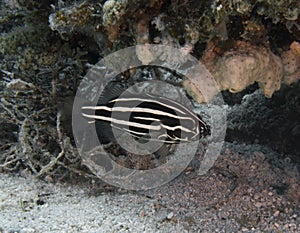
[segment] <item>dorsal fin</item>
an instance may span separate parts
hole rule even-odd
[[[123,92],[127,90],[128,87],[123,83],[112,81],[107,84],[100,96],[98,101],[98,105],[106,104],[107,103],[111,100],[118,98]]]

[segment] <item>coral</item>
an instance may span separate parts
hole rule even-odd
[[[279,1],[265,0],[254,1],[250,0],[220,0],[221,4],[227,7],[228,14],[233,15],[235,11],[239,15],[244,16],[248,16],[256,14],[263,16],[263,18],[267,19],[271,19],[274,24],[281,23],[285,24],[289,29],[291,22],[299,25],[300,2],[296,0]]]
[[[251,0],[214,0],[212,1],[171,1],[165,11],[161,12],[158,16],[152,18],[152,23],[155,27],[158,33],[154,36],[156,43],[181,45],[189,43],[193,45],[207,41],[215,37],[222,41],[225,41],[231,38],[248,40],[255,44],[265,43],[270,38],[268,34],[271,22],[275,24],[279,23],[284,25],[292,31],[299,29],[299,19],[298,15],[300,10],[300,5],[299,1],[292,0],[286,1],[277,1],[274,3],[270,0],[261,0],[257,1]]]
[[[295,55],[299,57],[300,55],[300,43],[296,41],[295,41],[291,43],[290,48],[293,52]]]
[[[0,38],[0,53],[3,57],[6,62],[6,66],[2,66],[2,68],[7,70],[20,72],[23,76],[26,74],[33,75],[39,72],[37,67],[45,67],[54,65],[57,61],[58,57],[58,51],[56,47],[60,43],[49,43],[49,40],[53,39],[53,32],[50,30],[41,26],[42,25],[38,25],[34,28],[29,26],[25,27],[17,27],[7,33],[3,33]]]
[[[206,103],[210,102],[217,93],[218,93],[216,88],[213,83],[212,80],[205,80],[201,79],[200,83],[199,80],[196,76],[195,79],[185,79],[182,83],[182,85],[185,90],[196,102],[201,103]],[[204,92],[205,90],[205,93],[201,93]],[[204,86],[205,88],[202,87]]]
[[[275,23],[281,22],[294,21],[298,19],[299,12],[300,8],[300,4],[299,1],[287,0],[289,1],[278,1],[264,0],[260,0],[257,6],[257,13],[271,19]]]
[[[149,1],[141,0],[123,0],[119,1],[115,0],[108,0],[100,3],[97,1],[85,1],[79,5],[78,2],[66,1],[62,4],[60,0],[54,10],[56,11],[49,16],[49,23],[51,28],[58,31],[65,40],[71,37],[72,33],[80,31],[97,40],[102,40],[95,42],[101,47],[105,42],[108,50],[116,50],[131,45],[142,43],[157,43],[171,45],[177,47],[190,44],[194,46],[198,43],[206,42],[211,38],[216,37],[224,41],[236,34],[241,40],[241,37],[250,41],[254,40],[258,43],[267,41],[268,35],[268,27],[271,21],[275,24],[280,23],[287,26],[291,31],[295,31],[299,25],[299,17],[298,17],[300,6],[299,1],[295,0],[281,1],[261,0],[257,1],[251,0],[223,0],[201,1],[179,1],[153,0]],[[145,38],[139,34],[141,23],[144,31]],[[25,5],[36,5],[37,2]],[[240,31],[232,33],[230,32],[240,30]],[[266,23],[266,19],[271,19],[267,22]],[[236,26],[240,23],[240,27]]]
[[[8,8],[12,9],[16,9],[20,8],[20,6],[17,0],[4,0],[3,2]]]
[[[23,167],[29,169],[38,176],[43,176],[56,169],[60,169],[67,164],[63,161],[68,157],[72,160],[76,152],[66,152],[73,147],[69,138],[63,134],[62,128],[56,106],[59,99],[63,95],[70,95],[74,90],[71,83],[77,82],[83,70],[80,61],[82,52],[68,44],[64,44],[58,34],[52,31],[48,25],[48,16],[50,12],[50,1],[5,1],[8,8],[3,8],[0,24],[2,32],[0,36],[0,77],[0,127],[6,130],[0,134],[0,170],[5,171],[15,171]],[[57,165],[63,163],[62,167]]]
[[[237,41],[232,48],[225,52],[221,55],[217,54],[214,43],[209,45],[202,59],[203,62],[213,75],[221,91],[222,90],[228,90],[233,93],[239,92],[255,82],[257,81],[265,96],[271,97],[274,92],[275,91],[280,89],[282,74],[282,66],[280,58],[272,53],[269,49],[262,46],[253,45],[248,42],[242,41]]]
[[[65,34],[70,34],[73,30],[73,29],[77,27],[86,26],[91,18],[93,13],[94,13],[95,9],[94,7],[86,2],[84,2],[79,5],[77,5],[60,9],[54,13],[50,14],[49,17],[49,25],[52,30],[57,31],[63,36],[65,36]]]
[[[103,6],[103,26],[105,27],[109,27],[115,25],[119,22],[121,17],[126,13],[126,10],[128,2],[127,0],[115,1],[117,0],[107,0]]]
[[[283,77],[284,83],[285,83],[289,85],[290,84],[300,79],[300,43],[295,41],[290,45],[290,49],[288,51],[284,51],[281,55],[284,67],[284,79]]]
[[[258,0],[260,1],[248,0],[244,1],[238,0],[187,1],[179,1],[153,0],[149,1],[141,0],[123,0],[119,1],[113,0],[108,0],[103,3],[98,4],[94,1],[85,1],[80,4],[69,1],[56,5],[54,13],[50,14],[49,19],[50,27],[60,33],[63,39],[69,39],[76,32],[84,34],[94,39],[99,47],[103,47],[104,55],[108,52],[114,51],[134,44],[155,43],[170,45],[178,48],[187,45],[194,45],[205,42],[215,37],[220,40],[225,41],[237,35],[238,39],[242,38],[258,44],[266,42],[269,38],[268,29],[271,20],[274,24],[279,23],[286,26],[292,31],[296,30],[299,24],[298,14],[300,9],[298,1],[294,0],[284,1],[278,1],[274,4],[269,0]],[[267,23],[265,19],[271,19]],[[106,43],[106,47],[102,45]]]
[[[130,36],[135,37],[137,43],[141,43],[144,41],[148,41],[148,26],[150,19],[154,17],[154,15],[158,14],[160,8],[164,1],[157,0],[145,1],[123,0],[119,1],[113,0],[107,0],[103,6],[102,15],[102,25],[106,31],[110,42],[115,42],[119,38],[122,33],[121,29],[129,27],[130,31],[134,32],[136,34]],[[146,34],[146,38],[141,40],[144,37],[138,33]]]
[[[214,14],[211,9],[209,1],[186,1],[182,2],[178,1],[171,1],[165,12],[161,12],[161,14],[152,19],[152,23],[156,28],[159,32],[157,36],[163,44],[173,45],[171,43],[178,45],[190,44],[194,45],[199,41],[205,41],[210,36],[211,32],[215,29],[215,25],[222,21],[218,19],[222,17],[218,15],[219,11]]]
[[[142,20],[139,21],[136,26],[136,36],[137,44],[145,44],[150,42],[149,33],[149,29],[148,25],[146,21],[142,19]]]
[[[43,1],[37,0],[17,0],[18,4],[23,8],[30,11],[40,10],[41,11],[48,11],[50,8],[50,4],[54,3],[53,2],[53,0],[41,0]]]
[[[257,44],[266,42],[267,38],[267,32],[266,28],[262,23],[257,20],[250,20],[243,22],[244,27],[244,31],[242,35],[240,36],[244,39],[250,41],[254,44]]]

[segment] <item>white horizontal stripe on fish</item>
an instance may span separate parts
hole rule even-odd
[[[141,133],[137,132],[127,129],[121,128],[113,125],[111,126],[126,133],[129,133],[132,137],[132,134],[138,134],[142,136],[149,136],[149,134],[147,133]],[[162,142],[166,142],[166,138],[171,137],[167,134],[162,134],[158,136],[158,139],[154,138],[144,138],[150,141]],[[170,143],[176,143],[178,142],[174,142],[170,141],[172,142],[167,142]],[[159,139],[162,137],[163,137],[163,139]]]
[[[110,103],[113,102],[123,102],[134,101],[149,102],[156,103],[163,106],[179,112],[183,114],[186,112],[184,112],[179,109],[167,104],[162,103],[162,102],[150,99],[134,98],[116,98],[118,99],[111,100]],[[167,99],[169,101],[177,105],[178,105],[178,103],[174,101]],[[187,112],[191,112],[183,106],[180,107],[184,108]]]
[[[161,120],[159,119],[148,117],[141,117],[135,116],[132,118],[137,119],[144,120],[153,121],[157,122]]]
[[[185,112],[177,108],[176,108],[171,105],[165,104],[159,101],[154,100],[152,99],[134,98],[135,97],[127,98],[122,98],[122,97],[110,101],[110,103],[114,102],[118,102],[135,101],[140,101],[144,102],[146,101],[158,104],[171,109],[179,112],[183,114],[187,114]],[[158,98],[160,98],[168,101],[174,104],[175,105],[179,106],[185,110],[188,113],[194,117],[202,123],[205,124],[205,122],[197,117],[194,112],[190,111],[189,109],[173,100],[161,97]],[[149,95],[150,98],[154,96]]]
[[[102,110],[111,111],[111,107],[103,106],[82,106],[82,109],[97,110]]]
[[[150,134],[146,133],[145,133],[133,131],[129,129],[123,128],[113,125],[112,126],[112,127],[122,131],[126,131],[124,132],[132,134],[137,134],[141,136],[145,136]]]
[[[193,121],[195,120],[190,117],[183,117],[171,114],[160,110],[156,110],[148,108],[136,107],[112,107],[112,108],[104,106],[83,106],[82,109],[98,110],[102,110],[114,112],[114,111],[125,112],[136,112],[149,113],[157,115],[161,115],[165,116],[170,117],[181,120],[186,120],[188,119]]]
[[[174,130],[179,129],[186,132],[194,132],[194,131],[187,128],[180,126],[182,125],[175,126],[171,127],[173,126],[168,126],[164,124],[161,124],[162,127],[169,130],[176,131]]]
[[[151,130],[159,130],[161,129],[161,125],[153,126],[155,125],[148,125],[132,122],[123,120],[119,120],[114,118],[101,116],[97,115],[91,115],[83,113],[82,114],[82,115],[88,118],[96,119],[106,121],[117,124],[122,125],[131,126],[135,127],[140,128]]]
[[[174,126],[168,126],[162,123],[159,125],[153,126],[155,125],[150,125],[133,122],[131,122],[123,120],[115,119],[117,118],[106,117],[98,115],[92,115],[84,114],[83,112],[83,116],[94,119],[102,120],[121,125],[131,126],[145,129],[152,130],[160,130],[162,127],[166,129],[174,131],[177,129],[179,129],[183,131],[190,133],[194,131],[184,127],[180,126],[182,125]],[[190,119],[189,117],[188,119]]]
[[[168,143],[177,143],[176,140],[181,141],[189,142],[191,140],[188,140],[188,137],[183,138],[179,138],[174,135],[174,137],[171,136],[167,134],[163,134],[157,137],[159,138],[159,139],[164,136],[166,138],[164,139],[158,141],[165,141],[165,139],[168,138],[172,140],[173,141],[168,141]]]

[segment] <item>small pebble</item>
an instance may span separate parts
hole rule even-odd
[[[278,217],[278,216],[280,212],[279,210],[276,210],[273,215],[274,217]]]
[[[271,192],[269,192],[268,195],[271,196],[274,194]]]
[[[245,232],[249,230],[248,228],[244,227],[243,226],[241,230],[243,231],[241,232]]]
[[[175,215],[173,214],[175,213],[171,212],[167,215],[167,219],[170,219],[168,220],[173,219],[171,218]]]
[[[262,203],[261,202],[257,202],[256,204],[255,202],[255,207],[260,208],[262,207]]]
[[[139,214],[140,217],[143,218],[145,217],[145,211],[143,210],[141,210]]]

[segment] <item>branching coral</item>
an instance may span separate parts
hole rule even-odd
[[[60,113],[56,113],[56,107],[52,105],[49,100],[52,96],[47,93],[41,92],[40,88],[31,83],[9,77],[9,73],[5,73],[5,79],[6,89],[1,93],[0,112],[1,117],[0,124],[4,126],[8,122],[17,126],[18,132],[15,132],[17,137],[17,141],[11,141],[5,146],[1,146],[0,169],[12,171],[19,169],[19,166],[27,166],[36,176],[44,176],[48,175],[55,170],[59,171],[62,167],[69,167],[72,171],[76,171],[76,167],[80,159],[78,154],[69,137],[65,134],[62,126]]]
[[[29,169],[38,176],[45,176],[54,171],[64,173],[69,170],[75,170],[79,160],[70,139],[64,132],[57,111],[57,101],[61,96],[71,94],[76,86],[72,82],[76,83],[83,70],[80,61],[82,53],[78,50],[70,48],[69,44],[64,44],[58,35],[49,28],[47,19],[50,8],[50,1],[18,1],[19,5],[14,1],[6,1],[12,9],[7,9],[0,23],[4,31],[0,36],[0,55],[1,59],[0,68],[1,79],[0,84],[0,126],[3,130],[0,135],[0,171],[15,171],[21,168]],[[36,7],[43,7],[39,12]]]

